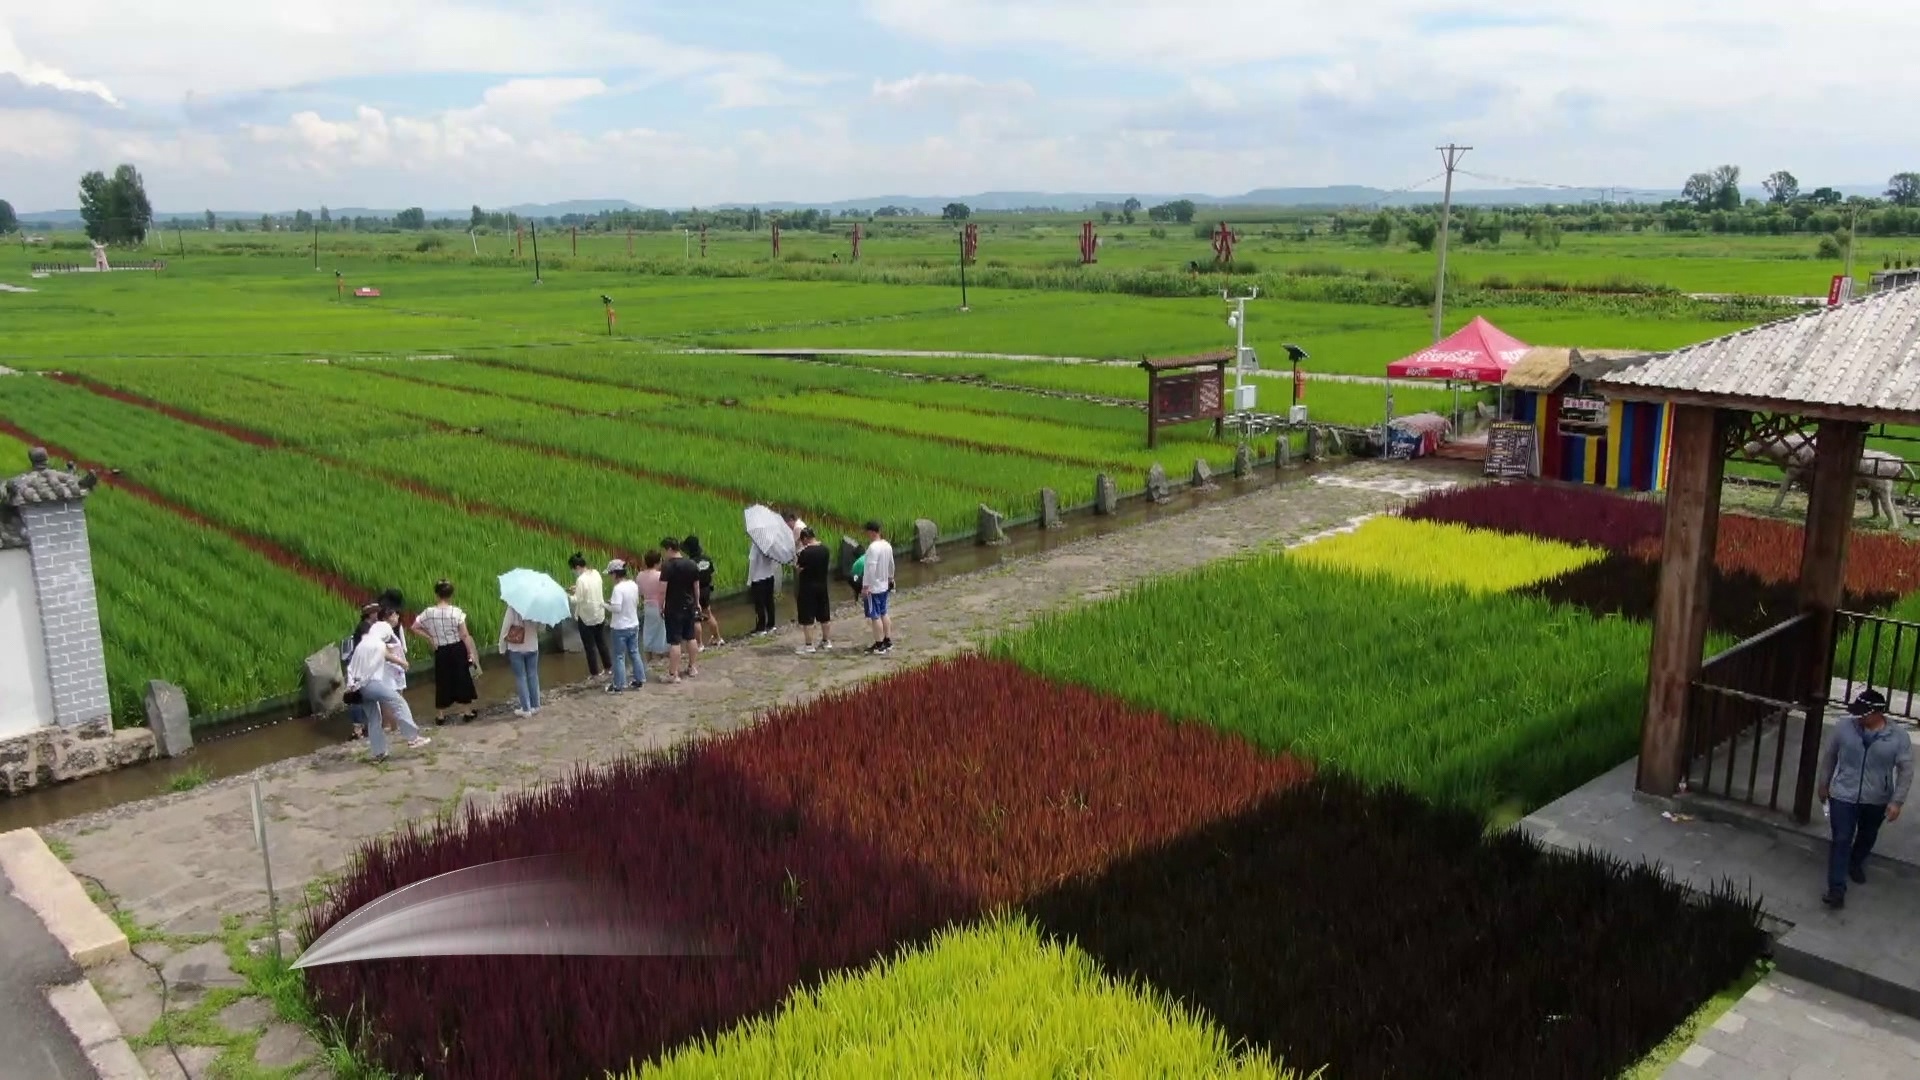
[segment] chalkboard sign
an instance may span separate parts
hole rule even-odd
[[[1497,422],[1492,425],[1489,433],[1488,452],[1484,468],[1484,475],[1505,478],[1525,478],[1533,476],[1535,471],[1536,430],[1532,424],[1514,422]]]

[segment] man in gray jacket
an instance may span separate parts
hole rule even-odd
[[[1885,713],[1888,701],[1878,691],[1862,690],[1828,736],[1819,759],[1818,794],[1828,805],[1832,834],[1825,904],[1836,909],[1844,906],[1848,879],[1857,884],[1866,882],[1865,866],[1883,822],[1898,821],[1914,775],[1914,756],[1911,738],[1904,729],[1889,723]]]

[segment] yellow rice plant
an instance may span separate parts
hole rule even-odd
[[[1477,593],[1497,593],[1519,589],[1598,562],[1607,554],[1602,549],[1466,527],[1458,524],[1407,520],[1394,515],[1371,518],[1352,532],[1338,534],[1291,550],[1290,556],[1303,564],[1380,574],[1411,583],[1445,587],[1450,586]]]

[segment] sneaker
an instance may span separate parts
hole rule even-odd
[[[529,711],[522,708],[515,708],[511,714],[517,718],[525,718],[531,715]]]
[[[605,690],[605,693],[610,694],[618,694],[623,692],[623,688],[615,685],[608,685]]]
[[[875,642],[866,647],[863,651],[869,654],[878,654],[881,650],[881,643]]]
[[[819,650],[814,644],[805,644],[795,649],[796,655],[811,655],[816,654]]]
[[[820,649],[823,651],[831,651],[835,648],[831,641],[823,641],[820,645]]]
[[[1865,884],[1867,880],[1867,876],[1863,867],[1852,867],[1849,871],[1849,876],[1851,881],[1857,884]]]
[[[370,765],[380,765],[385,763],[388,759],[388,754],[381,754],[379,755],[372,755],[366,758],[365,762]]]
[[[1845,903],[1845,897],[1843,893],[1830,891],[1822,896],[1822,903],[1831,908],[1836,909],[1840,909],[1844,907]]]
[[[412,749],[420,749],[431,744],[432,739],[423,735],[415,737],[408,742],[408,747]]]
[[[883,641],[874,651],[876,655],[890,655],[893,647],[890,642]]]
[[[436,717],[434,722],[436,727],[443,727],[447,725],[449,721],[449,717],[442,715]]]
[[[627,690],[638,690],[643,688],[645,682],[637,681],[628,683]]]

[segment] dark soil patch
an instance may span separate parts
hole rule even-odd
[[[1345,1078],[1475,1077],[1481,1080],[1615,1077],[1653,1048],[1705,1001],[1751,967],[1765,944],[1754,907],[1724,896],[1700,905],[1653,869],[1547,855],[1518,833],[1488,834],[1478,813],[1437,807],[1405,792],[1365,790],[1355,781],[1325,775],[1091,878],[1077,879],[1023,906],[1050,932],[1072,938],[1118,977],[1143,980],[1216,1018],[1229,1039],[1271,1049],[1290,1066]]]
[[[1617,616],[1651,623],[1657,596],[1660,566],[1630,555],[1614,554],[1586,567],[1520,590],[1523,594],[1541,597],[1555,603],[1578,607],[1600,617]],[[1797,614],[1800,608],[1796,586],[1768,582],[1746,571],[1716,571],[1709,587],[1709,630],[1742,639],[1758,634]],[[1886,593],[1859,594],[1848,591],[1842,605],[1854,611],[1876,611],[1891,605],[1896,597]]]

